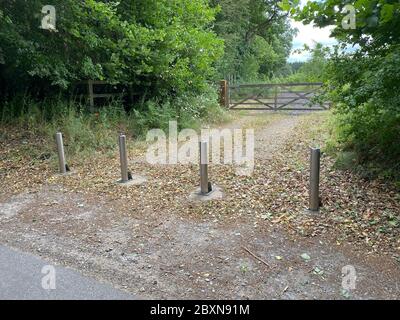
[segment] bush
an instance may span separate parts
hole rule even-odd
[[[388,168],[395,175],[399,175],[400,169],[400,145],[399,141],[400,131],[400,48],[394,48],[387,52],[383,52],[381,58],[364,56],[336,56],[329,64],[328,71],[330,78],[328,86],[330,90],[329,97],[335,104],[335,117],[338,128],[336,138],[344,150],[353,150],[357,153],[358,163],[363,163],[367,166],[381,167],[386,176]]]
[[[155,101],[151,101],[144,104],[141,108],[133,111],[133,118],[131,130],[134,134],[139,135],[143,134],[148,130],[154,128],[158,128],[168,131],[168,122],[175,119],[178,123],[179,129],[186,128],[198,128],[203,121],[208,122],[219,121],[223,121],[225,116],[225,112],[218,103],[218,97],[216,88],[210,87],[209,90],[199,95],[187,95],[159,104]]]
[[[5,104],[2,112],[1,123],[5,130],[2,140],[7,139],[7,128],[13,127],[27,138],[35,139],[39,138],[45,142],[35,146],[38,150],[30,152],[39,153],[49,153],[53,152],[54,137],[55,132],[59,131],[63,133],[65,142],[68,146],[69,155],[77,158],[98,152],[106,153],[115,149],[117,135],[121,132],[139,139],[145,137],[148,130],[155,128],[159,128],[168,132],[169,121],[174,120],[178,121],[179,128],[199,128],[203,121],[224,121],[225,111],[217,104],[217,94],[214,87],[209,90],[200,95],[186,96],[172,99],[166,102],[160,103],[155,100],[146,102],[136,109],[126,111],[120,101],[114,101],[95,113],[89,112],[87,108],[73,101],[66,102],[63,98],[36,102],[28,97],[20,96],[13,99]]]
[[[387,177],[400,177],[400,49],[400,35],[398,31],[400,24],[400,1],[382,0],[356,1],[354,5],[356,9],[356,25],[352,28],[345,28],[342,24],[344,17],[342,8],[349,1],[335,0],[314,0],[308,2],[302,7],[298,1],[293,2],[285,1],[288,10],[294,9],[296,19],[306,23],[313,23],[319,27],[333,26],[331,35],[338,39],[340,44],[337,48],[326,69],[328,82],[328,96],[335,105],[338,144],[345,151],[356,151],[358,163],[372,173],[379,173]],[[290,8],[290,4],[294,4],[296,8]]]
[[[208,85],[207,81],[214,76],[214,64],[223,53],[223,43],[210,29],[217,10],[209,7],[207,0],[162,0],[110,1],[93,0],[87,1],[63,0],[55,0],[51,3],[56,9],[56,24],[57,32],[39,29],[42,17],[41,10],[46,3],[40,0],[29,1],[2,1],[0,5],[0,99],[5,100],[17,94],[29,93],[36,97],[43,98],[71,88],[73,84],[83,80],[104,80],[110,83],[122,85],[136,94],[139,101],[181,96],[187,92],[202,94]]]

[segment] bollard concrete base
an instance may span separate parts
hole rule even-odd
[[[191,193],[189,197],[190,200],[197,201],[203,201],[218,200],[223,198],[224,196],[223,192],[221,188],[215,185],[213,185],[213,189],[210,193],[206,194],[202,194],[200,188],[198,188]]]
[[[132,179],[125,181],[119,180],[115,183],[121,186],[126,186],[141,185],[147,182],[147,178],[143,176],[137,175],[132,175]]]
[[[71,176],[76,174],[76,171],[72,170],[69,170],[71,171],[67,171],[66,173],[57,173],[54,175],[62,177]]]
[[[320,213],[320,209],[316,210],[306,209],[304,209],[304,213],[310,215],[319,215]]]

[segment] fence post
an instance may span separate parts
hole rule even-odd
[[[57,134],[56,132],[56,141],[58,154],[59,162],[59,170],[61,174],[66,174],[67,172],[67,167],[65,157],[63,141],[62,133],[58,132]]]
[[[128,170],[128,160],[126,146],[126,136],[122,134],[120,134],[119,139],[120,163],[121,165],[121,181],[122,183],[127,182],[129,181]]]
[[[208,143],[206,142],[201,142],[199,143],[200,149],[200,192],[202,195],[206,195],[212,191],[212,187],[210,182],[208,180],[208,156],[207,147]]]
[[[228,81],[226,80],[221,80],[220,83],[220,105],[223,107],[228,108],[229,106],[229,97],[228,93],[229,89]]]
[[[88,80],[88,94],[89,98],[90,110],[92,113],[94,110],[94,95],[93,82],[92,80]]]
[[[309,211],[319,211],[320,200],[319,193],[320,171],[320,148],[310,148],[310,186]]]
[[[275,86],[274,95],[274,104],[275,112],[278,108],[278,86]]]

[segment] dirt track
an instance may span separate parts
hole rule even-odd
[[[46,257],[60,264],[72,267],[85,274],[146,298],[181,299],[342,299],[346,297],[357,299],[398,299],[400,295],[399,286],[400,270],[390,258],[369,254],[368,250],[344,244],[338,245],[329,234],[309,238],[290,233],[284,226],[259,217],[265,214],[256,206],[252,208],[253,201],[260,201],[262,192],[243,193],[214,173],[216,183],[224,188],[226,195],[224,199],[209,203],[192,203],[186,197],[196,183],[197,168],[186,169],[182,166],[149,168],[138,158],[132,160],[138,170],[143,169],[149,177],[149,184],[159,185],[158,194],[150,194],[146,186],[137,187],[128,198],[112,200],[100,193],[76,191],[61,183],[48,183],[30,193],[0,196],[0,221],[1,243]],[[256,167],[266,170],[268,162],[277,157],[284,156],[280,152],[303,116],[285,115],[265,121],[269,116],[254,113],[229,126],[236,127],[256,127]],[[353,265],[357,273],[357,288],[348,294],[342,291],[342,268],[347,265]],[[275,196],[263,183],[268,177],[256,170],[249,188],[258,188],[269,196]],[[246,186],[247,178],[228,176],[228,182],[235,179]],[[185,180],[188,169],[195,178]],[[241,194],[244,198],[243,206],[239,206],[238,198]],[[171,177],[175,177],[178,181],[171,187]],[[232,174],[230,170],[223,167],[224,174]],[[311,259],[304,259],[305,252]]]

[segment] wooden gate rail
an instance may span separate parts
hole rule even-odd
[[[115,93],[95,93],[94,86],[104,87],[105,86],[110,86],[110,83],[106,82],[107,81],[93,80],[87,80],[85,81],[81,81],[76,83],[75,85],[81,85],[86,87],[86,93],[82,94],[89,103],[90,109],[92,111],[94,111],[95,103],[95,99],[100,98],[105,98],[109,99],[123,96],[123,92]]]
[[[330,107],[326,104],[316,104],[309,106],[312,98],[322,87],[323,83],[319,82],[311,83],[307,82],[291,83],[281,83],[275,84],[271,83],[253,84],[242,84],[229,86],[226,81],[221,81],[221,105],[234,110],[314,110],[326,110]],[[233,100],[232,94],[239,93],[240,89],[246,89],[245,97],[238,98],[237,101]],[[273,90],[272,95],[268,92],[266,96],[265,90]],[[252,106],[260,106],[258,107],[242,107],[247,105]]]

